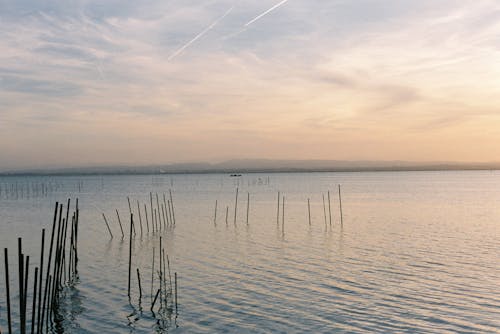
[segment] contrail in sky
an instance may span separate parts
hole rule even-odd
[[[272,11],[284,4],[289,0],[282,0],[282,1],[272,7],[256,17],[245,24],[245,28],[246,27],[250,25],[264,16],[268,14]]]
[[[177,56],[181,53],[193,43],[204,35],[212,29],[223,19],[233,10],[234,6],[227,11],[221,17],[216,20],[201,32],[171,55],[168,58],[169,61],[176,57]]]

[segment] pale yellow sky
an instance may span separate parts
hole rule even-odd
[[[496,1],[305,1],[203,1],[190,5],[180,0],[169,2],[142,1],[122,7],[109,3],[82,2],[79,6],[68,6],[63,1],[41,6],[36,2],[4,2],[0,6],[0,80],[0,168],[108,164],[143,164],[188,161],[214,161],[236,158],[373,160],[448,161],[480,162],[500,160],[500,4]]]

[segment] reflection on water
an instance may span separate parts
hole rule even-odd
[[[239,177],[218,174],[212,175],[44,177],[0,177],[0,248],[15,249],[15,237],[22,236],[25,241],[26,254],[39,254],[39,230],[49,226],[53,202],[70,197],[79,197],[81,205],[81,221],[79,282],[65,292],[57,320],[53,326],[53,333],[166,333],[175,332],[198,333],[281,333],[380,332],[498,332],[500,328],[500,269],[497,263],[500,256],[500,172],[408,172],[364,173],[250,174]],[[115,211],[129,212],[127,197],[142,208],[150,203],[149,191],[168,194],[168,189],[173,189],[177,227],[158,233],[137,234],[133,246],[132,269],[140,268],[142,295],[139,299],[137,278],[133,275],[131,299],[127,297],[128,237],[122,238]],[[179,315],[170,306],[150,310],[155,289],[151,286],[152,251],[162,236],[166,254],[179,277]],[[4,267],[0,266],[0,328],[6,329]],[[343,226],[341,222],[337,184],[342,184]],[[104,212],[115,238],[110,237],[102,217]],[[236,187],[240,192],[235,223],[234,217]],[[249,221],[246,225],[247,193],[250,193]],[[214,223],[214,201],[218,203],[217,219]],[[308,198],[310,202],[311,225],[309,221]],[[38,265],[34,256],[32,266]]]

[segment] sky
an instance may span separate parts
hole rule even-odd
[[[128,164],[132,165],[261,158],[272,159],[383,160],[477,162],[498,161],[500,156],[500,2],[496,0],[461,1],[447,0],[209,0],[138,0],[134,1],[72,0],[0,0],[0,169]]]

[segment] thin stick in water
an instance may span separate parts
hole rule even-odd
[[[132,249],[132,240],[133,222],[133,215],[131,214],[130,218],[131,220],[130,224],[129,243],[129,255],[128,274],[128,295],[130,299],[130,294],[131,276],[131,267]]]
[[[142,299],[142,289],[141,284],[140,273],[138,268],[136,268],[137,272],[138,283],[139,291],[139,299]]]
[[[330,227],[332,226],[331,211],[331,205],[330,196],[330,192],[328,191],[328,202],[329,218],[329,223]]]
[[[34,276],[35,274],[34,283],[33,293],[32,314],[32,319],[31,330],[31,334],[34,334],[35,327],[36,313],[36,308],[37,294],[39,270],[38,267],[35,267],[35,271]]]
[[[237,186],[236,191],[235,203],[234,218],[234,225],[236,225],[237,212],[238,196],[239,189]]]
[[[340,214],[341,222],[342,227],[343,225],[343,217],[342,208],[341,191],[341,187],[339,183],[338,187],[339,199]]]
[[[12,325],[11,314],[10,293],[10,284],[9,275],[8,254],[8,249],[4,247],[4,252],[5,272],[5,276],[6,296],[7,311],[8,323],[8,334],[12,334]]]
[[[217,217],[217,205],[218,203],[216,199],[215,203],[215,207],[214,218],[214,226],[218,225],[217,224],[216,222],[217,220],[216,221]]]
[[[248,191],[247,196],[247,204],[246,219],[246,223],[248,226],[249,222],[249,215],[250,199],[250,195]]]
[[[124,238],[124,234],[122,225],[120,217],[117,209],[115,209],[117,214],[118,220],[120,227],[122,235],[122,239]]]
[[[139,200],[137,200],[137,204],[139,219],[140,225],[141,237],[142,239],[143,234],[142,219],[140,207]]]
[[[278,191],[277,207],[277,224],[279,227],[279,219],[280,203],[280,192]]]
[[[308,212],[309,224],[311,227],[311,219],[310,204],[310,200],[308,197],[307,201],[308,205]]]
[[[104,220],[108,230],[111,237],[112,239],[113,237],[113,235],[110,228],[104,213],[102,213]]]

